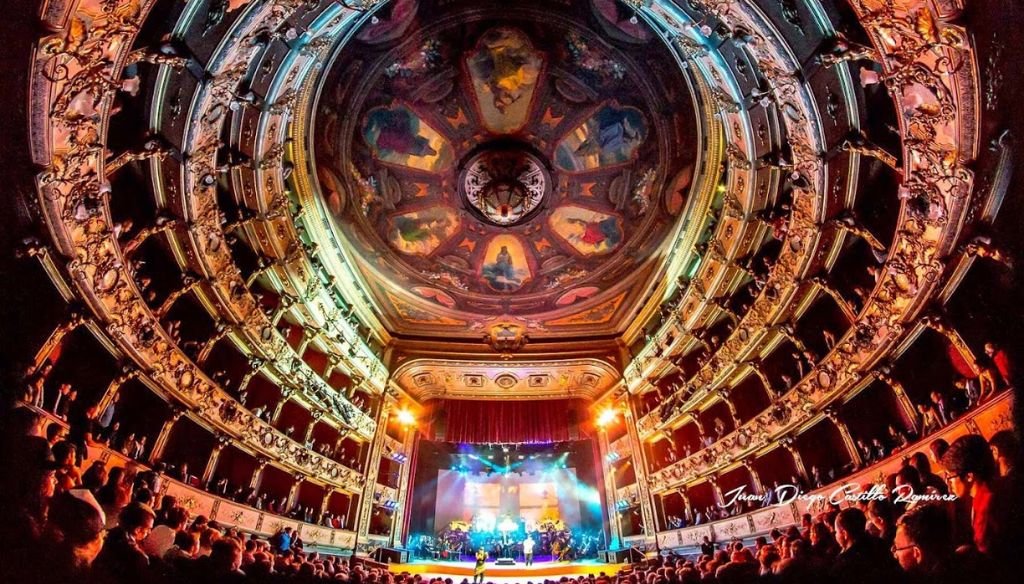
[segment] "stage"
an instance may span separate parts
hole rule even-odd
[[[611,576],[626,564],[609,564],[594,560],[587,560],[567,562],[554,562],[550,561],[536,562],[530,567],[521,562],[508,566],[497,566],[492,559],[486,563],[485,580],[495,582],[506,582],[510,578],[520,581],[531,578],[544,579],[555,579],[565,576],[572,577],[584,575],[597,575],[602,572]],[[394,573],[402,573],[419,574],[425,577],[452,577],[458,581],[455,577],[473,578],[474,562],[466,561],[415,560],[404,564],[389,564],[389,570]]]

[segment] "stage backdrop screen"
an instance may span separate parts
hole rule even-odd
[[[580,524],[580,500],[577,490],[579,485],[574,468],[559,468],[542,473],[476,474],[447,470],[438,471],[435,524],[438,529],[446,527],[453,521],[463,521],[482,531],[494,531],[506,517],[531,531],[543,520],[554,519],[563,521],[568,528],[577,528]]]

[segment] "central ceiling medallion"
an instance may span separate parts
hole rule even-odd
[[[468,157],[460,177],[459,185],[468,208],[482,221],[501,227],[509,227],[526,221],[539,210],[550,188],[551,181],[546,169],[539,157],[528,150],[526,146],[505,144],[487,146]]]

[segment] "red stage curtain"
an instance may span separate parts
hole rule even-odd
[[[432,416],[436,430],[435,435],[447,442],[468,443],[544,443],[568,441],[581,438],[578,428],[585,415],[585,401],[573,399],[525,401],[437,400],[431,402]]]

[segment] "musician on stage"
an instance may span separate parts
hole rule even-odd
[[[525,558],[525,565],[530,567],[533,563],[533,554],[535,543],[531,536],[527,535],[526,539],[523,542],[523,550]]]
[[[480,547],[476,553],[475,557],[474,578],[473,580],[474,584],[483,584],[484,580],[485,563],[488,557],[487,553],[483,547]]]

